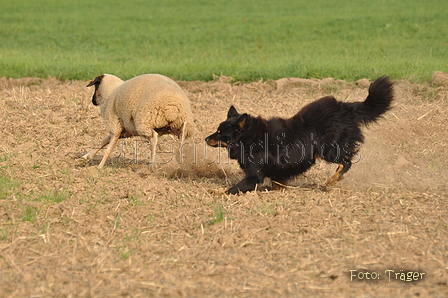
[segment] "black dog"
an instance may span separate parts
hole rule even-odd
[[[331,186],[342,179],[342,175],[350,169],[352,160],[364,138],[360,127],[376,121],[389,109],[393,98],[393,84],[388,77],[380,77],[371,84],[366,101],[349,103],[339,102],[332,96],[324,97],[309,104],[303,108],[292,118],[286,119],[275,117],[269,120],[259,117],[255,118],[245,113],[240,115],[232,105],[228,111],[227,120],[220,124],[217,131],[205,139],[208,145],[215,147],[227,147],[230,159],[236,159],[246,175],[244,179],[229,189],[227,193],[232,194],[254,190],[257,184],[262,183],[265,177],[270,177],[274,182],[284,183],[292,177],[305,172],[315,163],[316,157],[339,165],[335,174],[326,182],[325,186]]]

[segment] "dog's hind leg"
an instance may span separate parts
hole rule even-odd
[[[336,184],[339,181],[343,179],[343,174],[347,172],[350,168],[351,166],[351,162],[349,161],[342,164],[338,164],[338,167],[335,173],[335,174],[326,181],[325,186],[332,186]]]
[[[287,181],[288,180],[282,180],[276,179],[278,180],[272,180],[272,185],[271,190],[279,190],[287,188],[288,186],[286,185]]]

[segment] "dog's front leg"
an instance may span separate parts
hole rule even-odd
[[[253,167],[255,168],[245,169],[246,175],[246,177],[227,191],[228,194],[237,194],[238,192],[242,192],[244,193],[248,191],[251,191],[255,189],[256,185],[263,182],[264,176],[261,170],[261,169]]]
[[[243,179],[238,183],[232,187],[226,192],[229,194],[236,194],[240,192],[245,193],[245,192],[254,190],[256,186],[257,182],[253,181],[254,180],[249,178],[251,177],[246,177]]]

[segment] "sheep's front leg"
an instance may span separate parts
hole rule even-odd
[[[153,134],[150,140],[151,144],[151,158],[150,163],[154,163],[155,161],[156,150],[158,139],[158,133],[154,130],[153,129]]]
[[[111,139],[108,146],[106,151],[101,162],[98,167],[99,169],[103,168],[103,167],[113,150],[120,136],[119,134],[117,135],[110,135]]]
[[[107,145],[108,145],[112,136],[112,134],[106,136],[102,141],[99,147],[93,149],[86,154],[81,157],[81,158],[89,160],[93,159],[93,158],[97,153],[97,152],[103,148]]]

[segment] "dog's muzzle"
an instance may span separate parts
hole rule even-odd
[[[223,147],[227,148],[228,146],[228,144],[227,143],[222,141],[218,141],[210,137],[206,137],[205,140],[207,144],[208,145],[214,147]]]

